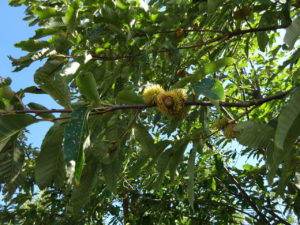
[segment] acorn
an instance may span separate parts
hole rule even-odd
[[[182,78],[180,77],[185,77],[187,73],[185,70],[186,69],[180,69],[176,71],[176,76]]]
[[[219,130],[223,130],[228,124],[228,119],[224,117],[220,117],[222,118],[217,118],[214,123],[214,126]]]
[[[250,7],[249,6],[245,6],[240,9],[234,12],[234,18],[240,20],[242,20],[246,18],[251,15],[252,12]]]
[[[168,91],[161,93],[157,96],[157,106],[159,111],[164,114],[168,116],[173,117],[177,119],[181,119],[185,117],[186,113],[185,105],[185,101],[187,98],[187,94],[182,90],[184,89],[176,89]]]
[[[236,137],[237,132],[233,130],[235,129],[234,128],[236,124],[232,123],[230,124],[229,124],[225,127],[223,131],[224,135],[227,139],[232,139]]]
[[[182,40],[184,37],[185,33],[184,29],[180,28],[176,30],[175,33],[175,38],[179,40]]]
[[[147,104],[157,104],[157,98],[158,94],[163,93],[166,91],[159,85],[153,84],[151,84],[147,86],[143,92],[144,103],[145,102]]]

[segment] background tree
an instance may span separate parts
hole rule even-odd
[[[116,224],[295,224],[300,213],[299,176],[300,91],[298,62],[300,53],[296,42],[300,34],[299,1],[221,1],[217,0],[197,1],[193,0],[151,1],[69,0],[9,0],[10,6],[26,5],[26,20],[32,25],[39,25],[34,36],[14,45],[29,53],[18,59],[10,57],[16,71],[20,71],[35,61],[41,60],[45,62],[34,74],[35,85],[16,91],[10,90],[11,79],[1,79],[0,154],[0,186],[6,202],[1,208],[0,217],[3,224]],[[40,149],[33,148],[26,143],[26,126],[42,121],[52,121],[53,125],[46,135]],[[26,93],[49,94],[63,108],[49,110],[44,106],[34,103],[23,105],[22,100]],[[253,163],[248,164],[239,156],[249,157]],[[285,33],[283,44],[282,37],[280,31]],[[150,82],[161,86],[149,86]]]

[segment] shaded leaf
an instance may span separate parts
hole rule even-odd
[[[259,32],[255,35],[257,36],[257,40],[259,48],[262,52],[264,52],[268,43],[269,39],[269,38],[266,32]]]
[[[300,34],[300,17],[297,17],[297,18],[293,20],[291,24],[286,30],[286,32],[284,38],[284,42],[291,48],[293,48],[294,45],[296,41],[297,41]]]
[[[133,90],[123,90],[118,93],[117,98],[118,102],[120,102],[122,104],[144,104],[144,101],[142,97],[134,92]]]
[[[224,95],[224,90],[221,82],[220,81],[208,78],[205,78],[193,86],[194,89],[196,94],[198,95],[202,94],[207,97],[214,100],[224,100],[225,94]]]
[[[208,0],[207,3],[208,14],[209,13],[214,13],[215,11],[219,6],[222,2],[221,0]]]
[[[281,195],[285,192],[285,188],[289,181],[294,171],[294,170],[298,163],[297,160],[293,154],[289,154],[284,163],[283,164],[281,172],[279,181],[278,188],[276,192],[276,196]]]
[[[113,192],[116,192],[116,189],[119,175],[122,170],[122,166],[123,160],[124,157],[122,153],[121,154],[118,148],[116,149],[113,156],[112,154],[109,156],[113,158],[111,163],[109,164],[102,164],[102,169],[104,178],[108,189]]]
[[[75,183],[79,185],[80,178],[84,164],[84,149],[88,147],[90,143],[89,142],[88,130],[87,123],[88,117],[90,110],[88,107],[79,107],[72,112],[72,117],[65,129],[64,146],[64,160],[66,164],[72,166],[75,162],[75,169],[74,173]]]
[[[22,41],[15,44],[15,47],[21,48],[22,50],[30,52],[34,52],[44,48],[46,48],[50,46],[50,42],[38,40],[30,39],[26,41]]]
[[[37,121],[35,117],[30,115],[22,114],[16,114],[12,115],[4,115],[0,116],[0,142],[8,140],[10,138],[29,125],[32,124]]]
[[[146,128],[141,124],[136,124],[134,125],[135,131],[135,136],[139,143],[140,143],[143,150],[146,154],[150,156],[154,156],[156,152],[156,149],[153,138],[152,137],[148,132]]]
[[[225,57],[223,58],[218,60],[214,62],[208,63],[207,64],[203,66],[193,74],[183,78],[177,82],[175,83],[174,88],[179,88],[183,87],[190,82],[193,84],[201,79],[207,74],[213,73],[218,71],[219,70],[223,67],[233,64],[236,60],[233,58],[229,57]]]
[[[194,211],[194,198],[195,192],[194,194],[195,176],[195,161],[197,149],[194,147],[193,147],[190,152],[190,155],[188,161],[187,173],[188,177],[188,183],[187,187],[188,199],[189,203]]]
[[[48,110],[47,108],[42,105],[35,103],[31,102],[26,105],[28,105],[30,109],[35,110]],[[38,115],[41,117],[44,118],[55,118],[53,114],[51,113],[42,113]]]
[[[253,121],[244,121],[246,122],[241,122],[237,124],[234,128],[235,131],[238,132],[237,139],[240,144],[253,148],[257,148],[266,147],[269,145],[271,140],[274,136],[275,130],[270,126],[266,124],[260,123]]]
[[[63,145],[64,132],[65,126],[61,123],[55,123],[48,131],[42,143],[41,147],[41,151],[36,161],[35,176],[36,182],[40,189],[43,189],[50,185],[54,183],[59,187],[63,186],[65,175],[63,155]]]
[[[278,119],[278,124],[276,129],[275,138],[275,145],[280,149],[290,149],[300,134],[300,125],[299,127],[300,121],[300,90],[298,90],[292,97],[290,101],[287,105],[282,111]]]
[[[169,165],[172,154],[173,154],[172,149],[167,149],[169,150],[164,151],[159,157],[157,164],[157,170],[159,175],[158,176],[154,184],[154,188],[157,190],[161,188],[160,187],[165,175],[165,173]]]
[[[36,71],[34,77],[34,81],[39,85],[41,89],[47,93],[52,97],[61,105],[68,108],[71,108],[70,103],[70,95],[68,86],[66,82],[63,77],[56,73],[61,68],[64,63],[64,60],[60,59],[50,59],[41,67]]]
[[[189,141],[182,139],[184,140],[177,141],[174,145],[171,159],[170,160],[169,168],[170,174],[170,178],[173,179],[174,179],[175,172],[177,167],[182,160],[183,158],[183,156]]]
[[[95,158],[91,155],[87,158],[87,164],[84,168],[80,181],[80,184],[74,188],[74,190],[72,193],[70,203],[70,208],[72,212],[75,216],[80,210],[83,207],[88,203],[91,194],[98,181],[98,177],[100,162]]]

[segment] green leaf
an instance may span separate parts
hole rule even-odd
[[[216,182],[214,177],[212,177],[211,183],[211,187],[212,191],[216,191]]]
[[[32,52],[38,51],[38,50],[49,47],[50,46],[49,42],[45,41],[30,39],[26,41],[22,41],[15,44],[15,47],[20,48],[25,51]]]
[[[214,13],[222,2],[221,0],[209,0],[207,1],[207,5],[208,13],[210,14]]]
[[[262,52],[265,52],[265,50],[269,40],[269,38],[266,32],[258,32],[257,35],[257,40],[259,48]]]
[[[36,161],[35,176],[36,182],[40,189],[43,189],[49,186],[54,182],[58,187],[62,187],[64,182],[65,176],[64,164],[63,155],[63,148],[62,144],[64,135],[64,131],[65,127],[62,123],[55,123],[48,131],[45,137],[41,146],[41,151]]]
[[[208,78],[206,78],[199,82],[194,85],[193,86],[194,89],[196,94],[198,95],[202,94],[207,97],[214,100],[224,100],[225,94],[224,95],[224,90],[221,82],[220,81]]]
[[[123,90],[118,93],[117,98],[118,102],[122,104],[144,104],[143,98],[139,95],[137,94],[132,90]]]
[[[42,8],[38,7],[40,8],[36,8],[32,10],[33,13],[39,16],[40,19],[44,19],[49,18],[55,16],[59,15],[58,14],[57,10],[55,8],[51,7],[44,7]]]
[[[99,183],[98,177],[100,162],[95,158],[91,155],[87,157],[87,164],[84,169],[80,180],[80,184],[74,188],[74,190],[71,197],[69,210],[76,216],[80,211],[81,208],[85,206],[88,202],[92,193],[93,190],[97,183]]]
[[[295,155],[291,154],[290,153],[288,157],[283,164],[281,172],[279,181],[278,188],[276,192],[276,196],[281,195],[284,193],[285,193],[285,188],[286,186],[289,182],[298,163],[297,158],[296,160]]]
[[[25,114],[15,114],[13,115],[4,115],[0,116],[0,142],[8,140],[10,138],[17,133],[22,130],[29,125],[34,123],[38,120],[33,116]]]
[[[71,32],[73,32],[76,26],[76,20],[77,20],[79,4],[78,1],[73,1],[68,7],[65,16],[65,20],[68,27],[68,31]]]
[[[35,103],[31,102],[27,104],[30,109],[35,110],[48,110],[47,108],[42,105]],[[41,117],[44,118],[55,118],[53,114],[49,113],[42,113],[38,115]]]
[[[70,101],[70,95],[68,86],[64,78],[57,73],[56,72],[61,69],[62,65],[64,64],[64,60],[60,59],[49,59],[46,63],[35,72],[34,79],[35,83],[39,85],[41,89],[50,95],[61,105],[67,108],[71,108]]]
[[[154,184],[154,188],[157,190],[159,190],[161,186],[161,182],[162,183],[165,176],[165,173],[169,165],[171,157],[172,157],[173,151],[172,149],[165,150],[167,151],[162,152],[158,160],[157,165],[157,170],[159,174],[159,175],[156,180]]]
[[[71,3],[68,7],[66,11],[65,18],[66,24],[69,25],[72,20],[73,20],[76,15],[76,11],[78,7],[78,5],[77,1],[75,1]]]
[[[4,146],[2,148],[0,152],[0,181],[2,185],[3,194],[6,194],[4,200],[7,201],[12,197],[18,187],[25,182],[25,177],[22,171],[22,167],[24,160],[24,154],[18,143],[17,139],[20,133],[17,133],[8,140],[9,141],[1,142]]]
[[[124,155],[117,149],[114,153],[114,155],[109,156],[113,158],[113,159],[111,163],[109,164],[102,164],[102,169],[104,178],[108,189],[113,192],[116,192],[117,188],[116,190],[119,175],[122,170],[122,165],[124,157]]]
[[[29,66],[32,62],[43,59],[53,54],[53,51],[49,51],[51,50],[49,48],[48,50],[36,52],[31,52],[26,55],[19,58],[14,58],[10,56],[7,57],[11,60],[12,64],[15,68],[13,71],[16,72],[20,71],[25,68]]]
[[[300,216],[300,194],[298,191],[297,196],[294,201],[293,208],[295,213],[299,218]]]
[[[286,32],[284,38],[284,42],[291,48],[293,48],[294,45],[296,41],[297,41],[300,34],[300,16],[298,17],[292,21],[291,25],[286,29]]]
[[[274,136],[275,132],[274,128],[266,124],[260,123],[253,121],[244,121],[246,122],[241,122],[237,124],[234,128],[235,131],[238,132],[237,139],[240,144],[253,148],[257,148],[266,147],[270,144],[271,140]]]
[[[218,60],[214,62],[209,63],[203,66],[193,74],[183,78],[174,84],[176,85],[172,86],[175,88],[179,88],[183,87],[190,82],[193,84],[201,79],[207,74],[213,73],[218,71],[223,67],[233,64],[236,60],[233,58],[229,57],[225,57],[223,58]]]
[[[120,0],[117,0],[116,2],[116,6],[121,9],[124,10],[125,10],[129,7]]]
[[[84,164],[84,151],[89,145],[89,139],[87,123],[90,110],[88,107],[79,107],[72,112],[72,117],[65,129],[64,146],[64,160],[67,165],[72,166],[75,162],[75,170],[74,172],[75,184],[79,185],[80,178]]]
[[[150,156],[154,156],[156,152],[156,149],[153,138],[152,137],[148,132],[146,128],[141,124],[136,124],[134,125],[135,131],[135,137],[140,144],[143,150],[146,154]]]
[[[76,78],[76,85],[78,86],[80,93],[95,105],[97,105],[96,106],[100,104],[100,98],[99,94],[97,90],[97,84],[95,79],[93,73],[89,72],[83,72],[85,73],[80,73]]]
[[[195,176],[195,162],[197,149],[195,146],[191,149],[190,154],[188,161],[187,173],[188,177],[188,183],[187,187],[188,199],[189,203],[194,211],[194,194]]]
[[[171,181],[172,180],[174,179],[175,172],[177,167],[182,160],[183,158],[183,156],[189,141],[184,139],[179,141],[178,141],[174,144],[172,158],[171,156],[169,167]]]
[[[300,125],[299,127],[300,121],[300,90],[298,90],[291,98],[290,102],[287,105],[282,111],[279,116],[278,121],[278,123],[275,134],[275,145],[280,149],[291,149],[292,146],[297,138],[299,137],[300,133]]]
[[[26,93],[41,94],[45,94],[45,92],[41,89],[36,86],[30,86],[20,91],[21,92]]]

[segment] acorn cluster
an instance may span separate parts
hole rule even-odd
[[[236,124],[234,123],[229,123],[228,119],[224,118],[219,118],[215,121],[214,125],[218,130],[222,130],[224,135],[227,139],[232,139],[236,137],[237,133],[234,129],[234,128]]]
[[[159,85],[155,85],[153,84],[146,87],[143,93],[144,101],[147,104],[155,104],[160,112],[168,116],[178,119],[182,119],[184,118],[186,114],[185,101],[187,99],[187,95],[184,91],[183,89],[175,89],[167,91],[166,91]]]

